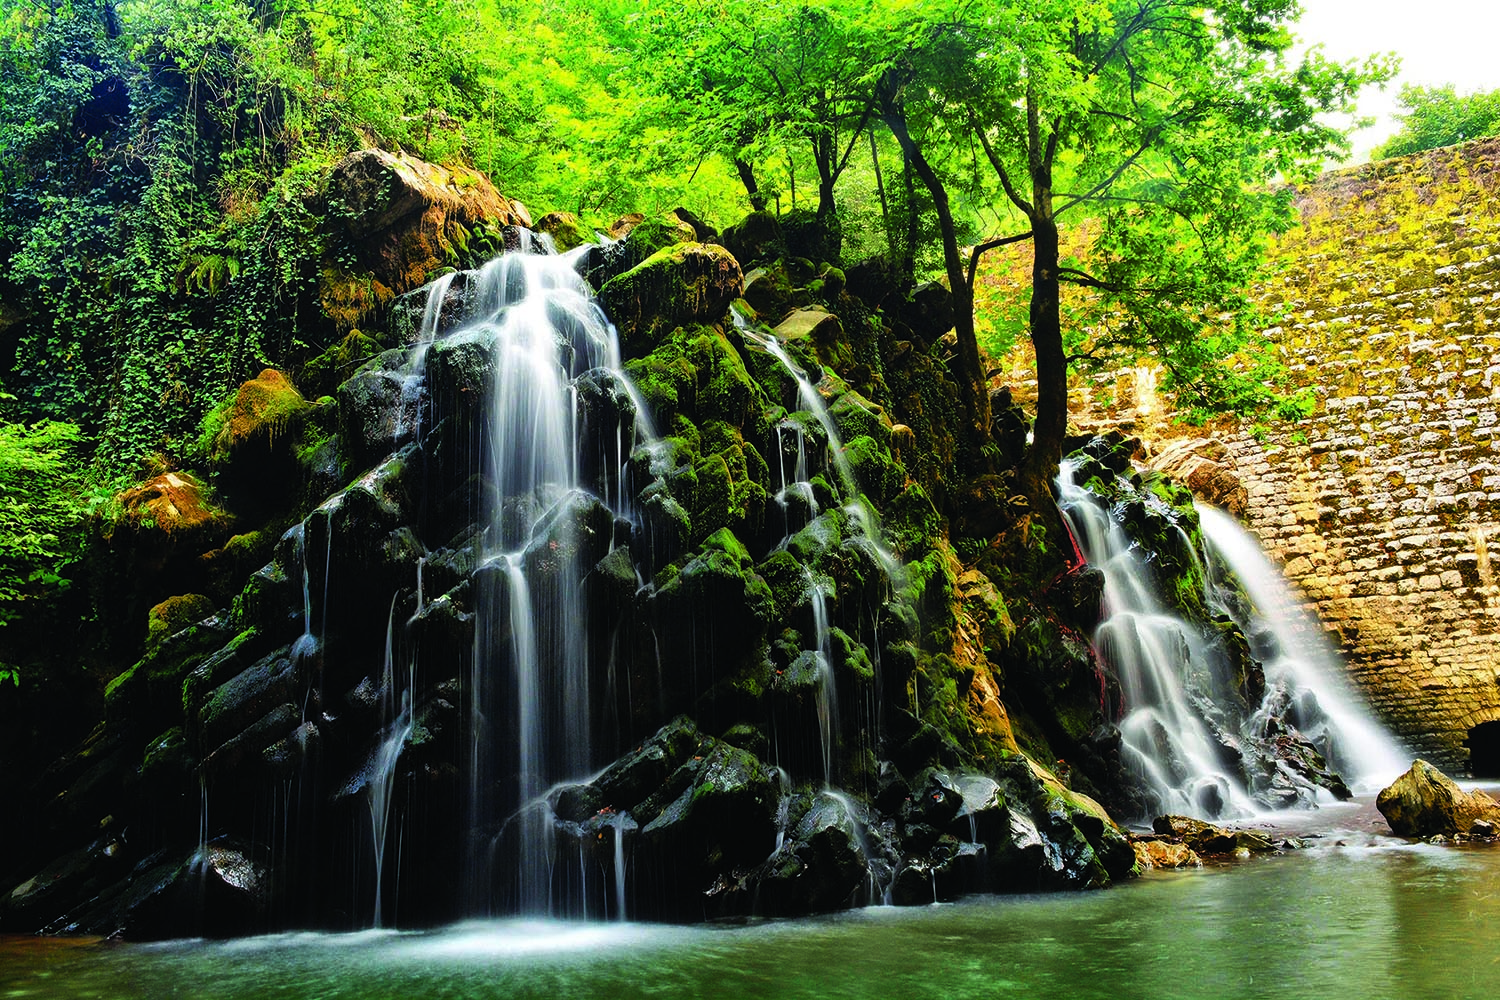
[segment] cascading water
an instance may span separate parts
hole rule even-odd
[[[484,344],[496,375],[482,430],[486,492],[478,574],[480,619],[469,683],[469,779],[472,909],[480,912],[497,904],[529,913],[584,913],[588,907],[583,886],[561,898],[554,891],[555,835],[541,798],[556,781],[586,775],[592,766],[588,621],[573,551],[584,521],[599,494],[625,508],[624,468],[649,425],[636,415],[631,427],[614,429],[615,452],[592,482],[584,479],[577,380],[601,369],[628,393],[614,333],[568,256],[516,251],[498,258],[467,278],[466,320],[447,336]],[[429,351],[441,306],[428,301],[412,365]],[[491,870],[502,855],[515,861],[513,870]],[[514,800],[498,800],[497,788],[514,788]],[[434,284],[430,296],[447,294],[448,283]],[[495,899],[495,885],[504,886],[504,899]]]
[[[1250,813],[1255,808],[1242,778],[1224,766],[1201,704],[1206,692],[1220,685],[1223,678],[1212,676],[1224,667],[1213,658],[1201,632],[1180,617],[1165,610],[1157,596],[1160,591],[1139,550],[1103,502],[1073,482],[1071,466],[1064,464],[1059,479],[1059,502],[1088,563],[1104,573],[1104,617],[1095,631],[1094,642],[1101,657],[1117,671],[1124,700],[1124,715],[1119,721],[1125,764],[1153,795],[1155,811],[1213,815]]]
[[[1103,618],[1093,636],[1100,658],[1118,675],[1122,701],[1118,724],[1123,762],[1144,790],[1150,813],[1175,812],[1211,818],[1246,815],[1290,805],[1311,806],[1326,795],[1348,796],[1338,770],[1365,782],[1391,777],[1402,769],[1395,747],[1339,687],[1336,662],[1312,642],[1317,631],[1310,621],[1297,619],[1286,587],[1249,537],[1221,512],[1199,507],[1206,552],[1197,552],[1183,533],[1186,554],[1204,578],[1204,604],[1225,621],[1232,619],[1249,639],[1250,654],[1264,663],[1264,691],[1249,701],[1243,678],[1237,678],[1223,639],[1165,607],[1162,588],[1144,554],[1110,505],[1074,482],[1072,466],[1064,462],[1059,481],[1059,503],[1088,563],[1102,572],[1104,580]]]
[[[1375,723],[1345,682],[1345,673],[1321,626],[1302,609],[1279,571],[1264,554],[1254,537],[1228,514],[1201,503],[1196,507],[1210,559],[1209,590],[1212,603],[1236,620],[1248,637],[1253,655],[1264,665],[1268,699],[1290,699],[1298,692],[1304,693],[1295,723],[1302,732],[1315,741],[1326,758],[1361,791],[1374,791],[1388,784],[1406,768],[1409,758],[1382,727]],[[1225,569],[1242,588],[1251,605],[1247,610],[1223,573]],[[1255,722],[1264,727],[1271,705],[1263,704]]]
[[[830,485],[849,500],[838,511],[851,529],[851,539],[869,554],[890,588],[899,582],[900,562],[884,543],[877,518],[859,497],[855,479],[836,424],[823,397],[804,368],[792,359],[785,346],[771,333],[756,326],[735,307],[730,310],[733,326],[745,341],[772,356],[797,385],[797,400],[802,412],[811,416],[826,441],[826,460],[837,481]],[[843,729],[839,715],[839,696],[829,620],[829,595],[811,567],[804,567],[805,588],[810,607],[814,648],[808,651],[817,672],[816,703],[824,794],[846,812],[867,863],[867,900],[879,901],[888,890],[889,872],[878,873],[862,825],[849,797],[836,790]],[[786,548],[800,529],[818,530],[821,512],[812,478],[817,473],[808,451],[808,431],[791,415],[776,428],[778,451],[776,501],[781,511],[785,533],[777,548]],[[871,694],[872,702],[862,706],[860,736],[872,747],[878,742],[880,711],[877,694]],[[876,680],[870,691],[880,691],[878,624],[871,618],[868,648],[874,651],[872,664]],[[785,821],[789,783],[784,780],[781,822]],[[775,855],[783,849],[785,829],[779,829]]]

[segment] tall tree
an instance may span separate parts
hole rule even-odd
[[[1036,500],[1047,495],[1061,457],[1067,422],[1069,365],[1081,360],[1151,354],[1166,368],[1168,386],[1191,404],[1220,407],[1244,403],[1256,390],[1221,360],[1246,342],[1253,328],[1244,289],[1260,260],[1265,235],[1286,221],[1286,196],[1271,189],[1273,180],[1311,170],[1346,147],[1344,134],[1321,121],[1321,112],[1349,109],[1360,85],[1387,73],[1382,65],[1344,66],[1328,63],[1315,51],[1288,63],[1297,0],[955,0],[944,3],[869,5],[870,62],[883,116],[934,198],[944,239],[946,269],[960,315],[973,307],[972,287],[979,254],[1002,243],[1030,242],[1032,267],[1028,330],[1036,359],[1038,393],[1033,438],[1023,469],[1023,488]],[[952,222],[948,191],[970,170],[984,171],[998,185],[1016,226],[962,255]],[[970,415],[982,433],[988,415],[972,317],[961,315],[957,331]],[[1064,288],[1085,289],[1099,298],[1101,323],[1090,331],[1063,329],[1060,307]],[[1086,266],[1061,256],[1060,228],[1085,224],[1095,227]],[[948,156],[946,175],[929,152],[945,145],[970,153]]]
[[[763,208],[766,196],[755,174],[756,161],[775,161],[798,153],[809,156],[817,172],[818,216],[824,220],[835,212],[834,196],[837,183],[849,163],[874,108],[859,51],[855,48],[857,5],[831,0],[805,0],[791,5],[770,0],[659,0],[647,6],[651,40],[649,64],[657,86],[681,112],[685,110],[688,128],[703,151],[724,153],[734,162],[753,205]]]

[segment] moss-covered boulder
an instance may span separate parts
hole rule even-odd
[[[279,370],[267,368],[254,379],[245,382],[209,419],[219,418],[216,430],[210,422],[205,425],[205,434],[213,431],[210,455],[221,460],[233,461],[254,449],[268,453],[294,434],[310,405],[287,376]]]
[[[228,536],[233,519],[213,501],[210,490],[200,479],[185,471],[162,473],[116,496],[118,512],[115,518],[103,524],[102,529],[113,550],[129,559],[137,571],[155,572],[164,568],[172,557],[181,554],[196,554]]]
[[[694,243],[668,245],[628,271],[606,282],[599,292],[601,305],[620,331],[623,353],[628,357],[639,357],[649,352],[660,333],[685,325],[716,322],[723,318],[731,302],[742,294],[743,278],[739,264],[727,250],[717,246]]]
[[[188,594],[171,597],[151,608],[148,617],[148,649],[158,646],[168,637],[212,615],[215,611],[214,602],[202,594]]]
[[[721,237],[724,246],[747,267],[771,260],[784,250],[781,228],[776,216],[769,212],[761,211],[751,213],[739,222],[725,229]]]
[[[583,226],[575,214],[563,211],[549,213],[536,220],[534,228],[536,232],[550,235],[558,252],[566,252],[584,244],[593,242],[594,234]]]
[[[297,381],[306,391],[308,397],[313,399],[333,393],[341,382],[351,375],[370,359],[379,355],[384,349],[377,339],[359,330],[353,330],[327,349],[304,364]]]
[[[757,417],[769,403],[759,382],[752,376],[741,354],[721,330],[709,325],[681,326],[659,337],[649,354],[627,362],[625,367],[661,432],[673,429],[676,418],[685,417],[694,424],[715,419],[736,427],[754,427]]]

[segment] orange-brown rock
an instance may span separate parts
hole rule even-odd
[[[523,204],[503,197],[483,174],[469,167],[437,165],[403,154],[367,148],[348,155],[332,168],[326,194],[330,213],[342,219],[358,260],[354,269],[329,261],[320,273],[319,296],[324,309],[342,329],[350,329],[399,294],[425,283],[440,268],[457,262],[476,227],[530,226],[531,220]]]
[[[1164,840],[1149,839],[1151,840],[1136,840],[1132,842],[1138,864],[1144,869],[1178,869],[1188,867],[1202,867],[1202,862],[1198,855],[1187,845]]]
[[[179,538],[205,531],[225,522],[226,516],[208,501],[206,488],[192,475],[182,472],[170,472],[155,477],[120,494],[118,498],[121,508],[120,524],[129,526],[143,532],[154,532],[170,538]]]
[[[1202,438],[1187,438],[1170,441],[1150,461],[1151,466],[1187,486],[1197,498],[1227,511],[1238,518],[1244,516],[1248,502],[1248,491],[1230,465],[1227,446],[1215,440]]]

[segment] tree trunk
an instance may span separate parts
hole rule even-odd
[[[815,165],[819,175],[817,217],[821,223],[835,212],[834,191],[837,178],[836,163],[837,149],[831,137],[823,136],[814,140],[813,145]]]
[[[1067,363],[1060,322],[1060,303],[1058,234],[1055,220],[1038,214],[1033,220],[1034,260],[1029,322],[1031,339],[1036,359],[1037,397],[1032,442],[1028,450],[1023,470],[1023,490],[1035,506],[1051,498],[1052,482],[1058,471],[1067,429],[1068,409]]]
[[[881,115],[902,148],[908,162],[929,192],[938,218],[944,251],[945,268],[953,298],[959,367],[958,378],[970,427],[968,437],[971,442],[983,442],[989,439],[990,409],[987,383],[978,351],[973,312],[973,292],[967,281],[964,265],[957,239],[957,232],[944,185],[909,133],[903,113],[892,101],[884,100]]]
[[[767,201],[764,195],[760,191],[751,165],[748,161],[736,156],[733,161],[739,176],[746,189],[752,209],[758,213],[766,209]]]
[[[882,221],[886,232],[888,248],[894,249],[891,234],[891,225],[890,210],[881,169],[874,126],[872,124],[869,130],[870,148],[874,175],[882,210]]]

